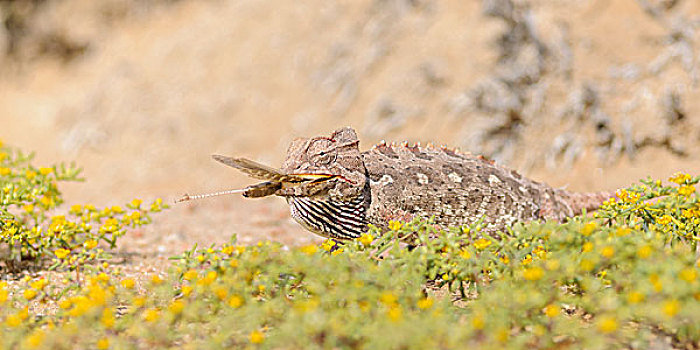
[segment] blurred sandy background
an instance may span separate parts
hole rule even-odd
[[[648,176],[664,179],[677,170],[699,173],[700,117],[700,2],[695,0],[474,0],[463,1],[397,0],[332,1],[116,0],[0,0],[0,137],[5,143],[37,152],[36,164],[74,160],[84,167],[86,182],[64,186],[68,204],[89,202],[99,206],[121,204],[134,198],[173,200],[183,194],[239,187],[252,183],[246,177],[209,159],[212,153],[245,156],[276,166],[281,164],[288,142],[295,137],[325,134],[346,124],[358,129],[363,149],[382,139],[433,142],[483,154],[538,180],[580,191],[614,189]],[[223,242],[235,231],[245,243],[269,238],[293,245],[319,240],[291,221],[282,198],[251,200],[231,196],[178,205],[156,218],[155,226],[129,234],[127,249],[171,254],[195,243]]]

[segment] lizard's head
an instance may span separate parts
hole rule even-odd
[[[266,181],[245,188],[241,190],[225,191],[220,193],[242,192],[245,197],[261,197],[276,195],[285,197],[290,205],[292,215],[295,220],[311,231],[326,237],[341,239],[357,238],[366,228],[366,219],[365,215],[369,201],[369,193],[366,171],[359,148],[359,140],[353,128],[346,127],[333,132],[330,137],[320,137],[297,139],[293,141],[289,147],[286,159],[281,169],[275,169],[244,158],[235,158],[217,155],[212,156],[215,160],[240,170],[252,177]],[[210,195],[187,197],[182,200],[205,197]]]
[[[358,196],[364,188],[366,179],[366,171],[359,148],[359,142],[356,132],[351,128],[347,127],[335,131],[328,137],[324,136],[295,139],[289,146],[286,159],[281,170],[286,174],[312,178],[318,176],[317,180],[303,182],[283,189],[280,194],[295,197],[305,197],[318,198],[323,197],[346,201]]]
[[[299,138],[293,141],[289,147],[286,159],[281,169],[284,174],[313,180],[283,186],[276,194],[287,197],[293,219],[309,230],[322,236],[337,239],[350,239],[359,237],[366,229],[366,212],[370,199],[365,166],[359,148],[359,142],[356,132],[351,128],[347,127],[335,131],[328,137]]]

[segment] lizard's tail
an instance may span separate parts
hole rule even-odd
[[[540,217],[562,221],[569,217],[581,214],[583,210],[592,211],[597,209],[608,199],[616,196],[615,192],[608,191],[604,192],[585,193],[571,192],[561,189],[553,189],[546,192],[543,197],[540,212]]]
[[[587,193],[569,192],[568,195],[568,201],[571,208],[575,215],[578,215],[582,213],[584,209],[589,212],[597,209],[601,206],[603,202],[611,198],[616,197],[616,191],[603,191],[601,192],[591,192]]]

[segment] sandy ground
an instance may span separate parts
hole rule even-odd
[[[36,152],[36,164],[76,160],[84,169],[85,182],[64,186],[67,203],[122,204],[134,198],[175,200],[182,194],[241,187],[252,182],[244,176],[209,159],[212,153],[246,156],[273,165],[282,164],[287,144],[295,137],[321,135],[348,124],[358,129],[363,149],[382,139],[433,142],[485,154],[538,180],[580,191],[614,189],[648,176],[664,178],[678,170],[699,174],[700,94],[698,87],[700,3],[696,1],[568,0],[496,1],[227,1],[48,0],[20,10],[3,4],[3,18],[22,15],[22,33],[1,32],[0,44],[9,54],[0,58],[0,137],[5,143]],[[235,232],[245,244],[267,238],[293,245],[320,241],[290,220],[285,202],[278,198],[251,200],[233,196],[177,205],[155,217],[154,225],[128,233],[119,249],[144,257],[167,257],[191,246],[224,242]],[[499,44],[500,36],[513,34]],[[488,13],[504,13],[500,19]]]

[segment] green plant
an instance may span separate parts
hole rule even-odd
[[[119,206],[99,209],[92,205],[73,205],[67,213],[60,213],[60,206],[63,200],[57,184],[63,181],[80,181],[79,175],[81,170],[73,164],[67,165],[63,163],[55,164],[48,167],[36,167],[31,164],[32,156],[4,146],[0,142],[0,261],[6,272],[17,272],[29,267],[40,268],[45,261],[52,261],[51,268],[66,268],[77,271],[88,262],[105,258],[103,249],[98,248],[99,241],[105,242],[110,248],[114,248],[118,238],[123,235],[127,227],[135,227],[150,223],[149,213],[161,211],[165,206],[159,198],[149,206],[143,206],[141,200],[136,199],[127,204],[125,209]]]
[[[510,232],[498,237],[482,237],[479,224],[442,230],[427,222],[391,223],[388,233],[374,228],[356,240],[339,247],[332,241],[292,249],[269,241],[250,246],[239,245],[234,236],[228,244],[200,249],[195,247],[173,258],[171,274],[134,277],[120,275],[108,266],[85,270],[84,283],[66,286],[58,279],[24,277],[19,283],[0,282],[0,347],[60,349],[79,348],[220,348],[243,347],[282,348],[555,348],[600,348],[613,347],[650,348],[669,339],[675,348],[697,347],[700,341],[700,280],[697,256],[697,224],[700,208],[694,187],[699,178],[681,174],[671,177],[672,186],[649,180],[618,193],[619,200],[609,201],[596,214],[574,218],[565,223],[539,222],[515,225]],[[140,210],[140,202],[132,202],[129,213],[119,216],[120,209],[99,210],[75,206],[65,222],[81,223],[95,217],[103,228],[111,217],[122,225]],[[116,229],[96,229],[74,235],[92,235],[112,245]],[[56,226],[57,236],[70,235],[72,225]],[[81,251],[90,238],[70,239],[83,245],[71,251],[69,257]],[[69,263],[55,273],[60,274],[74,266]],[[23,216],[11,214],[20,223]]]

